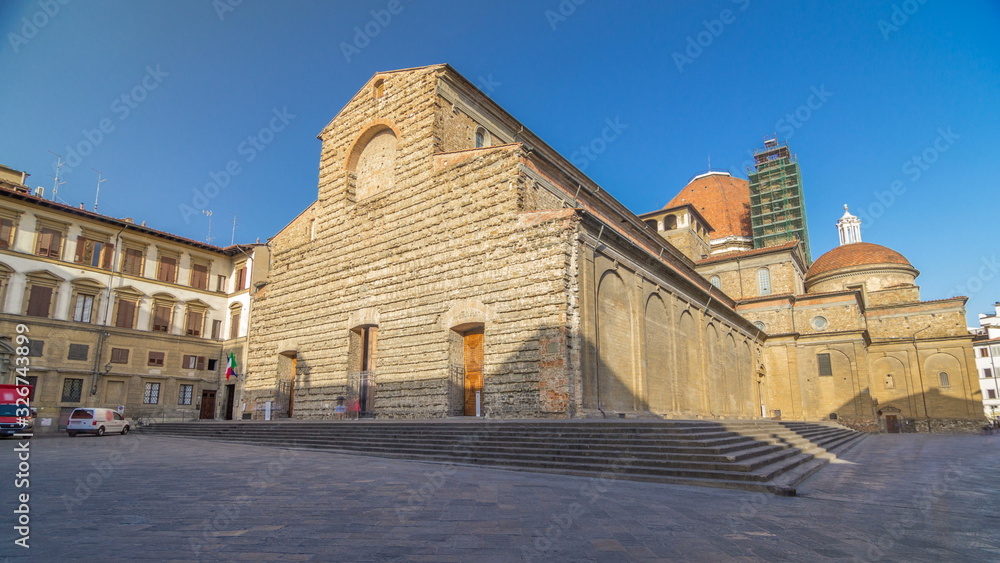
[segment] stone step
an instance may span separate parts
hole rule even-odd
[[[651,436],[623,438],[621,434],[612,435],[592,433],[576,436],[538,432],[512,435],[498,432],[484,432],[472,435],[458,433],[426,432],[405,436],[400,433],[377,433],[362,431],[355,427],[347,426],[331,429],[290,432],[286,429],[269,426],[246,425],[232,428],[210,427],[189,424],[173,427],[166,425],[147,427],[147,431],[156,432],[183,433],[206,436],[231,435],[266,436],[283,430],[282,434],[303,437],[307,436],[332,439],[345,437],[424,441],[431,442],[435,440],[450,443],[456,440],[468,441],[501,440],[516,441],[527,444],[534,443],[585,441],[589,444],[614,444],[617,448],[624,445],[639,446],[652,444],[663,445],[681,445],[696,444],[700,446],[723,446],[727,444],[737,444],[748,439],[759,440],[774,440],[822,437],[837,432],[851,432],[843,428],[822,427],[795,432],[791,431],[771,432],[745,432],[738,434],[707,435],[702,433],[692,433],[669,438]]]
[[[417,436],[403,439],[397,436],[356,436],[349,432],[294,434],[296,441],[310,440],[340,444],[347,448],[351,443],[392,445],[401,443],[429,448],[460,445],[464,448],[505,447],[514,444],[523,449],[533,448],[552,449],[550,448],[595,450],[608,449],[641,452],[676,453],[698,453],[710,447],[720,454],[737,452],[750,446],[758,446],[763,444],[780,445],[798,445],[810,441],[815,442],[850,431],[833,429],[824,429],[807,433],[758,434],[719,440],[692,439],[686,440],[662,440],[648,439],[640,441],[603,438],[567,441],[558,437],[542,435],[514,440],[501,436],[486,435],[474,437],[454,435]],[[264,429],[224,432],[201,429],[188,429],[183,432],[193,436],[214,437],[231,436],[252,439],[268,439],[277,433]]]
[[[214,439],[254,445],[323,450],[332,452],[558,473],[761,490],[792,495],[796,484],[833,458],[832,453],[861,439],[863,435],[838,425],[780,421],[674,421],[650,422],[508,421],[443,422],[353,421],[301,422],[300,421],[166,423],[143,427],[140,431],[199,439]]]

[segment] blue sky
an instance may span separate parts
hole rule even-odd
[[[58,194],[65,203],[93,208],[98,169],[104,174],[99,211],[205,241],[210,220],[198,210],[211,209],[213,243],[230,244],[233,213],[238,215],[237,243],[270,238],[315,198],[320,144],[315,137],[375,71],[449,63],[567,158],[599,136],[608,119],[622,124],[621,134],[600,153],[580,161],[584,171],[637,214],[660,208],[709,162],[745,177],[748,153],[776,132],[798,156],[804,181],[813,257],[837,245],[835,225],[845,203],[864,220],[863,239],[901,251],[920,270],[923,299],[968,295],[970,320],[1000,299],[997,230],[1000,105],[1000,2],[984,0],[953,3],[938,0],[811,2],[747,0],[629,3],[600,0],[559,0],[490,2],[385,0],[343,2],[227,0],[6,0],[0,4],[0,120],[0,163],[32,174],[28,185],[53,189],[53,150],[68,160]],[[214,196],[200,201],[192,191],[220,178],[231,160],[238,165]]]

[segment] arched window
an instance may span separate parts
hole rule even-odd
[[[373,98],[377,100],[383,97],[385,93],[385,85],[383,79],[379,79],[374,83],[373,88]]]
[[[652,220],[646,220],[645,223],[650,227],[655,230],[659,229],[658,228],[658,222],[654,219],[650,219]]]
[[[392,129],[385,126],[371,129],[362,136],[361,140],[352,152],[348,162],[348,170],[355,174],[356,196],[359,200],[386,190],[394,185],[397,149],[397,138]]]
[[[939,379],[940,387],[950,387],[950,380],[948,372],[939,372]]]
[[[677,228],[677,217],[673,215],[669,215],[664,218],[664,230],[673,230]]]
[[[490,146],[490,140],[489,133],[482,127],[477,127],[475,134],[475,148],[481,148]]]
[[[761,268],[758,272],[758,277],[759,295],[770,295],[772,290],[771,287],[771,278],[769,270],[766,268]]]
[[[710,278],[710,283],[717,288],[721,289],[721,280],[719,276],[715,275]]]

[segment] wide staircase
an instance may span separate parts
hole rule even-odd
[[[505,469],[752,490],[794,496],[796,485],[866,436],[835,423],[814,423],[787,421],[724,421],[680,420],[658,421],[386,421],[284,421],[159,423],[141,428],[144,433],[292,448],[436,462],[482,465]]]

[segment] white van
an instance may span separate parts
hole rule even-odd
[[[114,410],[106,408],[77,408],[70,415],[67,426],[67,433],[71,438],[81,433],[87,433],[102,437],[105,433],[114,432],[120,432],[123,436],[130,431],[131,422]]]

